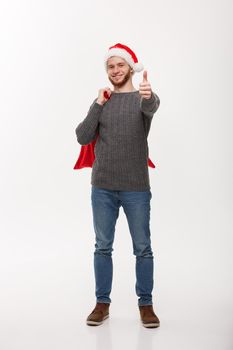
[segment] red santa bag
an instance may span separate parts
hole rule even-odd
[[[98,136],[97,134],[97,138],[89,144],[85,145],[82,145],[81,148],[79,156],[75,164],[73,169],[75,170],[80,169],[86,167],[92,167],[95,159],[94,149]],[[155,168],[155,166],[148,156],[148,166],[152,167],[150,168]]]

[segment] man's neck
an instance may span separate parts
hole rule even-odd
[[[113,91],[117,93],[126,92],[131,92],[136,91],[135,87],[131,84],[133,83],[129,84],[125,84],[124,86],[120,87],[114,86],[114,90]]]

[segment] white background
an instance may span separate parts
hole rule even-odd
[[[1,119],[0,136],[1,167],[0,172],[1,237],[0,254],[0,350],[102,349],[117,350],[123,347],[131,349],[191,349],[231,350],[233,346],[232,332],[233,318],[232,197],[232,118],[233,74],[232,22],[233,4],[231,0],[127,1],[23,1],[2,1],[0,9],[0,67],[0,115]],[[106,86],[112,87],[104,70],[103,59],[108,47],[120,42],[132,48],[148,73],[148,80],[162,101],[153,119],[148,139],[150,159],[156,164],[156,169],[149,168],[152,194],[151,209],[151,231],[155,262],[154,306],[161,323],[160,329],[146,330],[140,323],[135,290],[134,257],[126,219],[122,209],[117,223],[113,254],[114,275],[110,318],[100,327],[88,327],[84,321],[95,305],[93,260],[94,238],[90,197],[90,186],[91,169],[73,170],[81,147],[76,141],[75,128],[84,118],[99,89]],[[133,82],[137,90],[143,72],[134,74]]]

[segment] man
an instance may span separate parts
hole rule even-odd
[[[105,68],[109,79],[113,86],[113,91],[108,87],[100,89],[97,97],[93,102],[86,117],[75,129],[78,142],[82,145],[87,145],[98,137],[95,147],[95,159],[92,170],[91,183],[91,196],[95,237],[94,265],[96,305],[86,320],[87,325],[101,325],[105,319],[109,317],[110,295],[112,284],[113,271],[112,256],[115,227],[119,213],[119,209],[122,205],[128,223],[133,245],[133,252],[136,257],[136,283],[135,287],[142,324],[146,327],[151,328],[158,327],[160,322],[153,309],[152,293],[153,285],[153,254],[151,246],[149,220],[150,222],[150,201],[152,197],[150,186],[148,167],[148,149],[147,138],[153,116],[160,104],[159,97],[152,91],[151,86],[147,78],[147,71],[143,72],[143,80],[137,91],[133,85],[132,80],[133,73],[143,71],[143,65],[139,63],[135,54],[128,46],[119,43],[110,47],[104,58]]]

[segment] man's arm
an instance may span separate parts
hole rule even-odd
[[[96,98],[90,107],[87,115],[85,119],[79,124],[75,130],[76,135],[78,143],[82,145],[86,145],[92,142],[96,137],[97,132],[98,130],[98,126],[99,118],[101,114],[103,107],[103,105],[101,105],[96,102],[98,98]]]
[[[158,109],[160,104],[160,100],[157,94],[156,94],[152,91],[151,97],[148,99],[141,97],[140,102],[140,108],[144,115],[149,118],[152,118],[154,114],[157,110]]]

